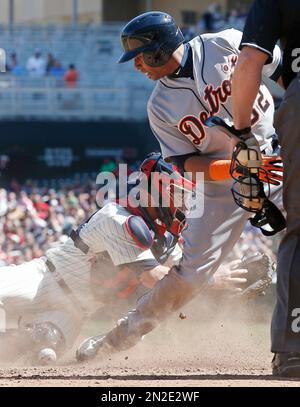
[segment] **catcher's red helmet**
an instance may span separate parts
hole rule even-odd
[[[160,153],[150,153],[140,166],[140,171],[147,176],[148,182],[148,191],[152,197],[152,202],[158,211],[160,220],[165,226],[167,230],[175,236],[179,236],[186,226],[185,210],[186,211],[184,192],[192,193],[194,185],[192,182],[182,176],[176,167],[171,164],[164,161]]]

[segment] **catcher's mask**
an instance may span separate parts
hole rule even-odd
[[[269,198],[270,192],[270,184],[267,182],[267,191],[265,191],[263,183],[260,180],[260,172],[264,172],[267,180],[267,175],[266,171],[259,167],[253,167],[250,169],[244,166],[239,162],[237,157],[240,155],[241,151],[245,154],[250,154],[252,150],[243,148],[243,142],[239,142],[235,148],[232,157],[230,170],[230,174],[234,181],[231,189],[235,203],[247,211],[255,213],[259,212],[263,207],[265,200]]]
[[[268,175],[267,171],[260,167],[253,167],[250,169],[244,166],[238,161],[237,157],[243,148],[246,154],[252,151],[244,149],[243,142],[239,142],[236,146],[232,156],[230,174],[234,181],[231,190],[235,203],[240,207],[249,212],[255,213],[254,217],[249,219],[251,225],[260,229],[264,235],[271,236],[284,229],[286,226],[285,218],[275,204],[271,202],[269,198],[270,194],[270,184],[268,181]],[[266,180],[264,183],[260,180],[263,178]]]
[[[245,144],[245,138],[243,134],[232,126],[229,126],[222,118],[215,116],[211,116],[205,122],[206,126],[211,127],[218,126],[223,133],[236,140],[239,140],[236,145],[232,157],[230,174],[234,181],[233,185],[231,189],[235,203],[240,207],[249,212],[255,213],[254,217],[249,219],[252,226],[258,227],[264,235],[269,236],[273,235],[282,230],[287,226],[283,215],[276,205],[270,201],[270,183],[268,180],[268,172],[260,166],[256,149],[252,148]],[[247,167],[239,162],[238,157],[242,157],[243,161],[250,163]],[[265,187],[261,179],[264,179]]]
[[[141,165],[140,169],[141,173],[145,174],[148,180],[148,192],[151,197],[151,206],[155,206],[158,212],[160,222],[162,222],[170,233],[175,236],[179,236],[186,227],[186,218],[185,214],[187,210],[185,203],[187,198],[186,193],[191,194],[193,190],[193,183],[182,176],[175,166],[164,161],[160,153],[151,153],[144,161]]]

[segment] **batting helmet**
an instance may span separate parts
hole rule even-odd
[[[163,65],[170,60],[173,53],[184,41],[183,34],[170,15],[166,13],[156,11],[152,11],[139,15],[129,22],[124,28],[121,34],[121,41],[124,52],[118,62],[121,63],[126,62],[136,57],[138,54],[143,53],[144,60],[147,65],[153,67],[158,67]]]

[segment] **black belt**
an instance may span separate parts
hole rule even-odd
[[[84,316],[87,314],[87,310],[82,306],[80,302],[64,280],[57,271],[55,266],[48,258],[45,263],[48,269],[51,273],[55,273],[56,280],[58,284],[66,295],[69,297],[73,304]]]
[[[89,250],[89,246],[85,244],[83,240],[80,238],[79,233],[78,231],[72,230],[69,237],[73,240],[74,244],[75,247],[79,249],[85,254],[87,254]]]

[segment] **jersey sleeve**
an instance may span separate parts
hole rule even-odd
[[[264,52],[270,56],[267,62],[272,61],[274,46],[275,48],[276,43],[280,37],[281,31],[281,15],[280,8],[281,0],[256,0],[251,8],[247,18],[240,47],[249,46],[254,47]]]
[[[272,79],[275,81],[277,81],[281,74],[282,66],[282,56],[280,47],[276,44],[275,47],[273,51],[272,60],[271,62],[263,66],[263,75]]]
[[[192,153],[197,151],[190,141],[185,138],[179,131],[176,125],[173,127],[162,120],[154,111],[153,107],[148,103],[148,115],[151,129],[154,135],[157,139],[160,145],[162,154],[164,159],[174,156],[187,154]]]
[[[229,29],[225,30],[218,34],[216,34],[216,38],[215,42],[220,46],[222,46],[227,49],[230,48],[237,54],[239,53],[239,47],[241,42],[242,36],[242,32],[236,29],[230,28],[232,29]]]
[[[109,254],[112,261],[115,266],[124,264],[133,263],[138,261],[150,259],[154,259],[154,257],[149,249],[146,249],[139,246],[133,238],[128,231],[126,226],[126,222],[121,222],[116,219],[112,217],[113,218],[107,218],[106,222],[102,222],[102,227],[103,241],[105,248]]]

